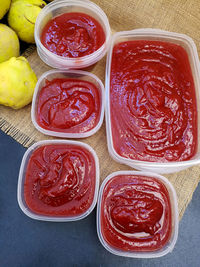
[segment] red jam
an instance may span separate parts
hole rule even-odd
[[[42,32],[41,37],[41,43],[49,50],[53,53],[60,56],[72,58],[82,57],[90,54],[96,51],[102,46],[105,41],[105,35],[104,31],[102,27],[98,21],[92,17],[86,14],[82,13],[65,13],[50,20],[45,26]]]
[[[134,175],[119,175],[110,179],[104,187],[101,202],[101,214],[100,219],[101,231],[104,239],[112,248],[119,249],[123,251],[153,251],[161,249],[170,240],[172,229],[172,219],[170,199],[168,191],[163,183],[154,178]]]
[[[95,161],[92,154],[84,148],[77,145],[59,144],[52,144],[50,145],[44,145],[36,149],[32,154],[29,160],[26,172],[24,187],[24,193],[25,201],[30,210],[40,215],[59,216],[66,216],[71,217],[80,215],[86,212],[92,204],[94,198],[96,179],[96,172]]]
[[[189,61],[186,51],[180,46],[172,43],[157,41],[139,40],[141,41],[130,41],[119,43],[114,46],[111,65],[110,100],[111,125],[114,149],[121,157],[137,160],[156,162],[182,161],[190,159],[196,153],[197,147],[197,112],[195,92],[193,78]]]
[[[54,79],[51,81],[46,81],[46,85],[42,88],[39,94],[39,98],[37,107],[36,116],[37,123],[43,128],[52,131],[70,133],[82,133],[87,132],[93,129],[98,123],[100,119],[101,111],[101,102],[98,88],[93,84],[87,81],[74,79]]]

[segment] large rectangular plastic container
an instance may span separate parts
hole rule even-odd
[[[184,169],[200,163],[200,68],[198,55],[196,47],[194,41],[189,37],[183,34],[169,32],[157,29],[137,29],[130,31],[118,32],[112,37],[111,44],[107,57],[106,74],[106,80],[105,84],[106,90],[106,122],[107,140],[108,148],[109,152],[113,159],[123,164],[125,164],[139,170],[146,170],[158,173],[168,173],[177,172]],[[194,82],[196,98],[197,108],[197,118],[198,128],[197,141],[198,145],[196,153],[192,159],[184,161],[170,162],[165,163],[157,162],[152,162],[136,160],[129,159],[121,156],[117,153],[113,146],[112,129],[110,111],[110,76],[112,56],[112,52],[115,45],[119,43],[133,40],[149,40],[169,42],[182,46],[186,51],[188,55]]]

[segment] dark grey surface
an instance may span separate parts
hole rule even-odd
[[[161,258],[145,260],[126,258],[115,256],[106,251],[99,242],[96,232],[96,209],[86,218],[78,222],[64,223],[58,223],[42,222],[33,220],[24,215],[18,206],[16,197],[18,174],[21,160],[26,149],[11,138],[0,131],[0,226],[0,267],[13,267],[17,266],[28,267],[38,267],[43,266],[47,267],[74,266],[110,266],[114,267],[121,266],[166,266],[175,267],[183,266],[200,267],[200,185],[195,192],[193,199],[183,217],[180,223],[179,236],[178,241],[173,252]]]

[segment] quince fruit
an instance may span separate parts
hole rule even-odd
[[[31,68],[26,58],[21,56],[17,58],[13,57],[7,61],[0,63],[0,104],[10,107],[14,109],[18,109],[23,107],[31,102],[35,86],[37,81],[37,77]]]
[[[0,0],[0,19],[2,19],[9,9],[11,2],[11,0]]]
[[[34,34],[34,30],[36,19],[41,10],[46,4],[44,1],[40,0],[13,0],[8,14],[8,22],[10,26],[18,35],[21,40],[26,42],[29,43],[35,43]]]
[[[18,57],[19,55],[19,48],[20,48],[18,36],[17,35],[11,28],[4,24],[0,24],[0,63],[5,61],[12,57]]]

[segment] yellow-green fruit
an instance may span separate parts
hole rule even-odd
[[[15,2],[20,1],[25,2],[38,6],[41,6],[41,7],[41,8],[45,6],[43,5],[42,7],[41,5],[41,2],[44,2],[40,0],[11,0],[12,4]]]
[[[12,57],[18,57],[19,55],[19,48],[20,48],[18,36],[17,35],[11,28],[4,24],[0,24],[0,63],[5,61]]]
[[[9,9],[11,2],[11,0],[0,0],[0,19],[2,19]]]
[[[0,63],[0,104],[11,107],[15,109],[18,109],[23,107],[31,102],[35,86],[37,81],[37,77],[31,68],[28,62],[23,56],[17,58],[13,57],[7,61]]]
[[[35,22],[37,17],[41,10],[46,4],[44,1],[40,0],[15,0],[15,1],[11,3],[11,6],[8,15],[8,22],[10,26],[18,35],[20,39],[28,43],[35,43],[34,36],[34,32]]]

